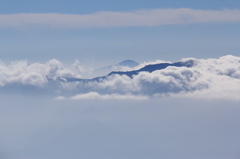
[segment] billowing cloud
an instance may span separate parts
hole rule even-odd
[[[126,75],[114,74],[95,80],[79,80],[80,75],[76,68],[68,69],[63,66],[58,60],[52,60],[44,64],[35,63],[29,64],[25,61],[14,62],[9,65],[2,63],[0,65],[0,90],[7,87],[12,84],[29,85],[43,89],[53,89],[53,92],[58,92],[61,96],[57,97],[56,99],[126,99],[143,99],[162,96],[175,96],[195,98],[224,98],[234,100],[240,100],[240,57],[239,57],[229,55],[218,58],[220,59],[181,59],[182,63],[190,60],[195,62],[192,67],[183,67],[169,66],[164,69],[148,72],[144,71],[131,77]],[[73,80],[68,80],[69,77]]]
[[[240,23],[240,10],[197,10],[186,8],[181,8],[179,9],[161,9],[141,10],[125,12],[100,12],[89,14],[78,15],[74,14],[68,14],[46,13],[33,13],[11,14],[4,14],[0,15],[0,28],[6,28],[10,27],[12,28],[16,28],[29,26],[53,28],[74,28],[109,27],[130,27],[143,26],[150,27],[164,25],[180,24],[203,23],[215,22],[228,23]]]
[[[216,98],[217,99],[223,99],[240,100],[240,59],[239,57],[229,56],[225,56],[218,59],[199,60],[199,64],[194,67],[198,70],[201,71],[202,75],[201,79],[203,83],[207,83],[208,87],[205,89],[197,89],[196,91],[192,92],[188,92],[172,95],[175,96],[197,98],[212,99]]]
[[[30,64],[26,61],[18,61],[12,62],[8,65],[2,62],[0,64],[0,86],[3,87],[10,84],[16,84],[29,85],[38,87],[42,87],[49,83],[50,81],[63,80],[64,80],[63,77],[80,77],[80,75],[73,71],[69,69],[63,67],[62,63],[59,61],[54,59],[44,64],[36,63]]]
[[[134,75],[132,78],[125,75],[121,75],[117,74],[112,75],[97,81],[81,82],[75,83],[75,86],[80,92],[85,93],[89,91],[95,91],[101,94],[107,93],[112,94],[118,93],[122,94],[126,94],[130,93],[136,95],[145,95],[154,97],[163,96],[175,96],[197,98],[206,98],[210,99],[215,98],[223,98],[236,100],[240,100],[239,96],[240,94],[240,58],[233,56],[229,55],[216,59],[184,59],[181,61],[194,60],[194,67],[178,67],[170,66],[162,70],[158,70],[151,73],[149,72],[141,72],[137,75]],[[65,85],[70,85],[73,83],[65,83]]]

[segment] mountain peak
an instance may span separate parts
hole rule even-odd
[[[119,63],[118,64],[118,65],[131,67],[135,67],[139,65],[140,64],[132,60],[125,60]]]

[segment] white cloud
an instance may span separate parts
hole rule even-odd
[[[76,70],[77,72],[81,74],[84,73],[90,73],[94,70],[93,69],[84,67],[85,66],[81,65],[80,61],[76,59],[74,63],[72,64],[72,68]]]
[[[62,96],[59,96],[53,99],[57,100],[65,100],[66,98]]]
[[[63,65],[58,61],[54,59],[52,60],[51,60],[45,64],[36,63],[30,64],[26,61],[19,61],[11,62],[8,66],[4,63],[0,63],[0,86],[2,87],[8,84],[12,84],[19,83],[25,85],[30,85],[40,87],[44,86],[44,85],[48,84],[49,80],[51,80],[55,81],[61,79],[63,79],[63,77],[80,77],[80,75],[75,73],[72,71],[63,67]]]
[[[203,60],[205,59],[198,60],[199,64],[194,67],[202,72],[203,76],[202,75],[201,80],[208,84],[208,88],[206,89],[199,89],[193,92],[188,92],[172,95],[175,96],[188,97],[210,99],[223,99],[240,100],[240,58],[229,55],[225,56],[218,59],[211,59]]]
[[[11,27],[16,28],[30,26],[44,27],[51,28],[78,28],[101,27],[127,27],[146,26],[148,27],[164,25],[180,24],[203,23],[215,22],[228,23],[240,23],[240,10],[197,10],[186,8],[182,8],[178,9],[163,9],[141,10],[125,12],[100,12],[89,14],[78,15],[70,14],[44,13],[36,13],[8,14],[4,14],[0,15],[0,27],[3,28]]]
[[[88,82],[83,84],[84,83],[79,83],[76,85],[77,89],[82,89],[87,88],[92,91],[107,93],[117,93],[124,94],[128,93],[137,94],[143,94],[153,96],[159,95],[162,96],[170,95],[171,96],[179,95],[185,97],[213,98],[224,98],[229,99],[240,100],[240,78],[239,74],[240,70],[240,58],[238,57],[228,55],[217,59],[202,59],[198,60],[190,59],[195,61],[194,66],[190,68],[184,67],[175,67],[171,66],[166,68],[162,70],[158,70],[151,73],[147,72],[141,72],[131,78],[125,75],[113,75],[99,81]],[[189,59],[183,59],[182,61],[191,60]]]
[[[125,75],[114,74],[98,80],[80,81],[77,80],[69,81],[65,77],[80,78],[79,71],[72,67],[68,69],[63,66],[58,60],[51,60],[44,64],[36,63],[30,64],[26,61],[13,62],[8,65],[0,62],[0,90],[5,87],[7,89],[10,84],[11,88],[17,85],[21,84],[21,90],[26,86],[40,87],[43,89],[49,89],[53,92],[57,92],[64,96],[73,96],[69,99],[145,99],[146,97],[159,96],[174,96],[204,98],[224,98],[234,100],[240,100],[240,57],[239,57],[229,55],[221,57],[218,59],[184,59],[180,61],[194,60],[194,64],[193,67],[178,67],[170,66],[164,69],[151,72],[142,72],[132,77]],[[63,99],[66,97],[59,97],[56,99]]]
[[[114,99],[115,100],[144,100],[148,99],[148,96],[139,95],[125,94],[126,95],[118,94],[100,94],[96,92],[91,92],[84,94],[80,94],[73,96],[69,98],[64,98],[66,97],[61,96],[54,98],[57,100],[62,100],[66,99],[77,100],[84,100],[95,99],[110,100]]]

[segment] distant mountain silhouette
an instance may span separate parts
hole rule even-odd
[[[94,77],[98,76],[102,76],[107,74],[113,71],[116,71],[123,67],[128,67],[132,68],[137,66],[140,64],[132,60],[125,60],[117,64],[113,65],[106,66],[95,70],[91,73],[94,75],[96,76]]]
[[[138,70],[123,72],[114,72],[114,71],[107,75],[109,76],[115,74],[124,75],[128,75],[126,76],[132,77],[134,75],[140,74],[139,73],[144,71],[146,72],[150,72],[150,73],[157,70],[161,70],[167,68],[168,66],[183,67],[192,67],[192,66],[194,62],[193,60],[189,60],[191,61],[184,62],[168,63],[163,63],[157,64],[147,65],[144,67]]]
[[[194,60],[188,60],[188,61],[181,62],[183,61],[172,63],[163,63],[147,65],[144,67],[138,70],[129,71],[123,72],[125,71],[113,71],[105,76],[97,77],[92,79],[88,79],[70,78],[66,78],[68,82],[80,81],[83,82],[99,81],[108,77],[109,76],[117,74],[118,75],[125,75],[131,78],[135,75],[139,74],[141,72],[148,72],[150,73],[157,70],[161,70],[166,68],[170,66],[181,67],[192,67],[194,63]],[[133,63],[128,61],[132,61],[130,60],[125,60],[127,61],[123,61],[123,63]]]
[[[131,67],[135,67],[139,65],[140,64],[132,60],[125,60],[121,62],[116,65]]]

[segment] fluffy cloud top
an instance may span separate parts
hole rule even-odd
[[[10,63],[10,65],[6,65],[5,63],[1,62],[0,65],[0,86],[3,87],[9,84],[15,84],[17,83],[25,85],[30,85],[39,87],[43,87],[45,85],[50,81],[63,80],[63,77],[79,77],[81,76],[77,74],[70,70],[63,67],[62,63],[54,59],[44,64],[36,63],[30,64],[26,61],[18,61]]]
[[[240,10],[197,10],[185,8],[181,8],[179,9],[160,9],[144,10],[140,10],[128,12],[99,12],[91,14],[78,15],[66,14],[45,13],[37,14],[39,13],[19,14],[14,14],[0,15],[0,27],[2,28],[11,27],[16,28],[30,26],[34,26],[52,28],[77,28],[100,27],[118,27],[141,26],[148,26],[148,27],[164,25],[180,24],[199,23],[215,22],[232,23],[240,23]]]
[[[56,60],[52,60],[44,64],[35,63],[33,64],[29,64],[25,61],[14,62],[9,65],[2,63],[0,65],[0,91],[3,87],[7,88],[9,85],[18,83],[22,85],[30,85],[35,87],[39,87],[43,89],[54,84],[58,86],[51,89],[56,89],[63,95],[68,92],[69,99],[146,99],[147,97],[169,96],[167,95],[176,96],[206,98],[222,98],[240,100],[240,57],[239,57],[229,55],[221,57],[218,59],[184,59],[180,61],[194,60],[194,65],[191,67],[180,67],[170,66],[164,69],[151,72],[142,72],[132,77],[127,76],[127,75],[113,74],[97,80],[79,80],[80,74],[74,69],[70,69],[64,68],[60,62]],[[72,78],[77,80],[69,81],[67,80],[68,77]],[[56,99],[64,99],[66,98],[60,97]]]

